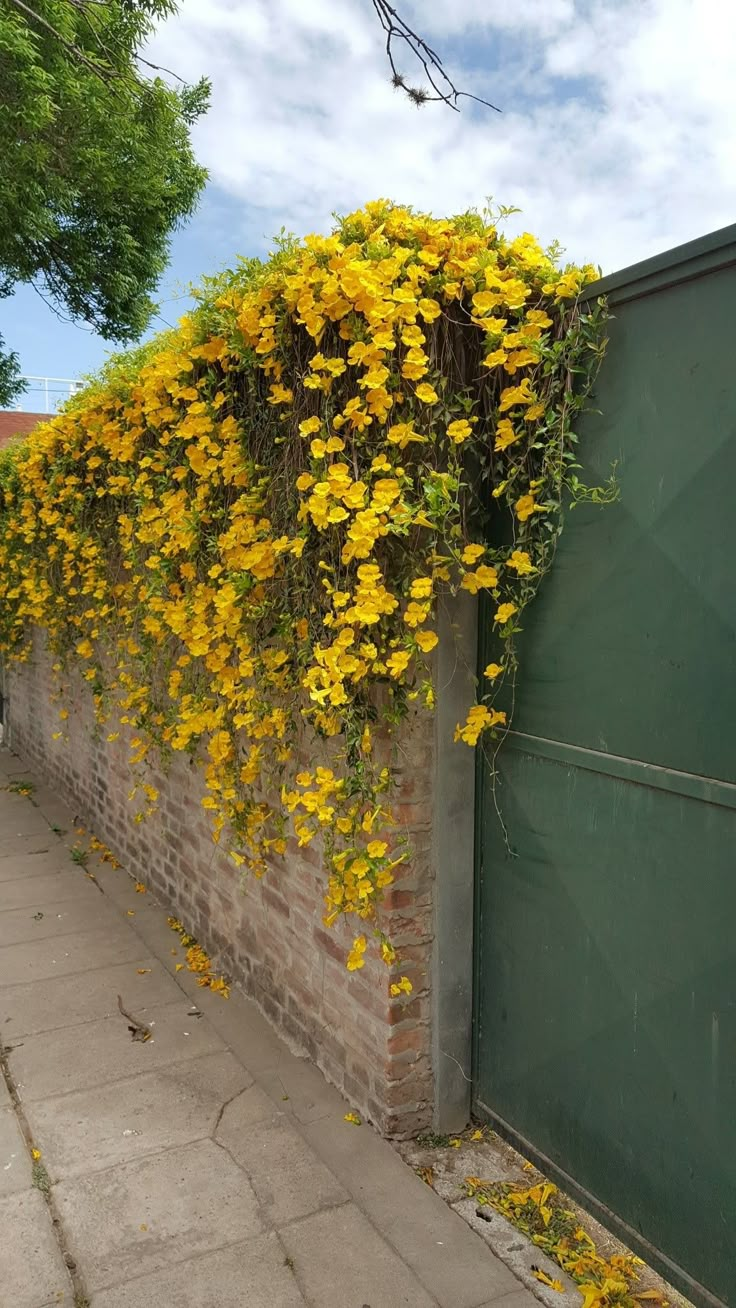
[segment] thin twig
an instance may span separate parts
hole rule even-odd
[[[460,113],[458,102],[459,98],[467,98],[500,113],[500,109],[490,102],[469,92],[459,90],[445,70],[440,57],[419,34],[412,29],[387,0],[372,0],[372,4],[386,35],[386,52],[392,74],[392,82],[395,88],[403,90],[417,107],[431,101],[441,102]],[[425,88],[410,85],[397,67],[394,55],[394,42],[402,42],[420,63],[434,94]]]

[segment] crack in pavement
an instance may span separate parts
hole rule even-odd
[[[0,1071],[7,1087],[14,1113],[32,1164],[32,1185],[41,1193],[49,1213],[53,1232],[61,1257],[70,1279],[75,1303],[88,1303],[85,1284],[76,1262],[69,1249],[63,1226],[52,1191],[52,1185],[45,1166],[33,1155],[38,1152],[35,1148],[32,1135],[9,1064],[9,1055],[16,1046],[11,1047],[5,1046],[0,1036]]]

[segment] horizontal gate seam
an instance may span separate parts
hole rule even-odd
[[[505,739],[507,747],[578,767],[656,789],[729,808],[736,809],[736,784],[722,780],[672,769],[656,764],[594,750],[567,742],[558,741],[512,730]]]

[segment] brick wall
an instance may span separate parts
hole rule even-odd
[[[140,825],[135,824],[124,730],[113,744],[95,734],[90,692],[81,680],[65,694],[67,741],[51,739],[60,726],[58,704],[51,704],[50,660],[38,640],[30,660],[7,675],[11,745],[71,804],[86,826],[110,847],[129,872],[147,884],[209,952],[217,966],[253,997],[276,1027],[318,1064],[350,1101],[386,1135],[411,1135],[430,1125],[434,1109],[429,986],[433,928],[432,838],[434,722],[419,711],[406,722],[393,763],[398,764],[397,812],[414,849],[413,860],[387,894],[387,930],[401,953],[401,971],[413,980],[413,995],[391,1000],[388,991],[391,975],[384,965],[372,959],[360,972],[348,973],[343,961],[354,930],[344,922],[329,931],[322,925],[324,878],[316,843],[301,850],[293,843],[262,880],[242,880],[233,863],[214,846],[206,814],[200,805],[202,790],[200,770],[181,755],[174,757],[169,773],[150,776],[160,795],[157,812]]]

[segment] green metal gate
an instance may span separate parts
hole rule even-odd
[[[588,479],[603,480],[616,460],[622,498],[610,508],[582,507],[569,516],[551,574],[525,618],[514,730],[499,754],[495,802],[486,765],[480,763],[477,846],[475,1105],[615,1216],[633,1240],[698,1299],[716,1298],[736,1306],[736,233],[735,226],[602,281],[595,290],[608,295],[613,315],[609,351],[596,389],[601,416],[589,414],[579,435]],[[493,653],[487,617],[482,623],[481,667]]]

